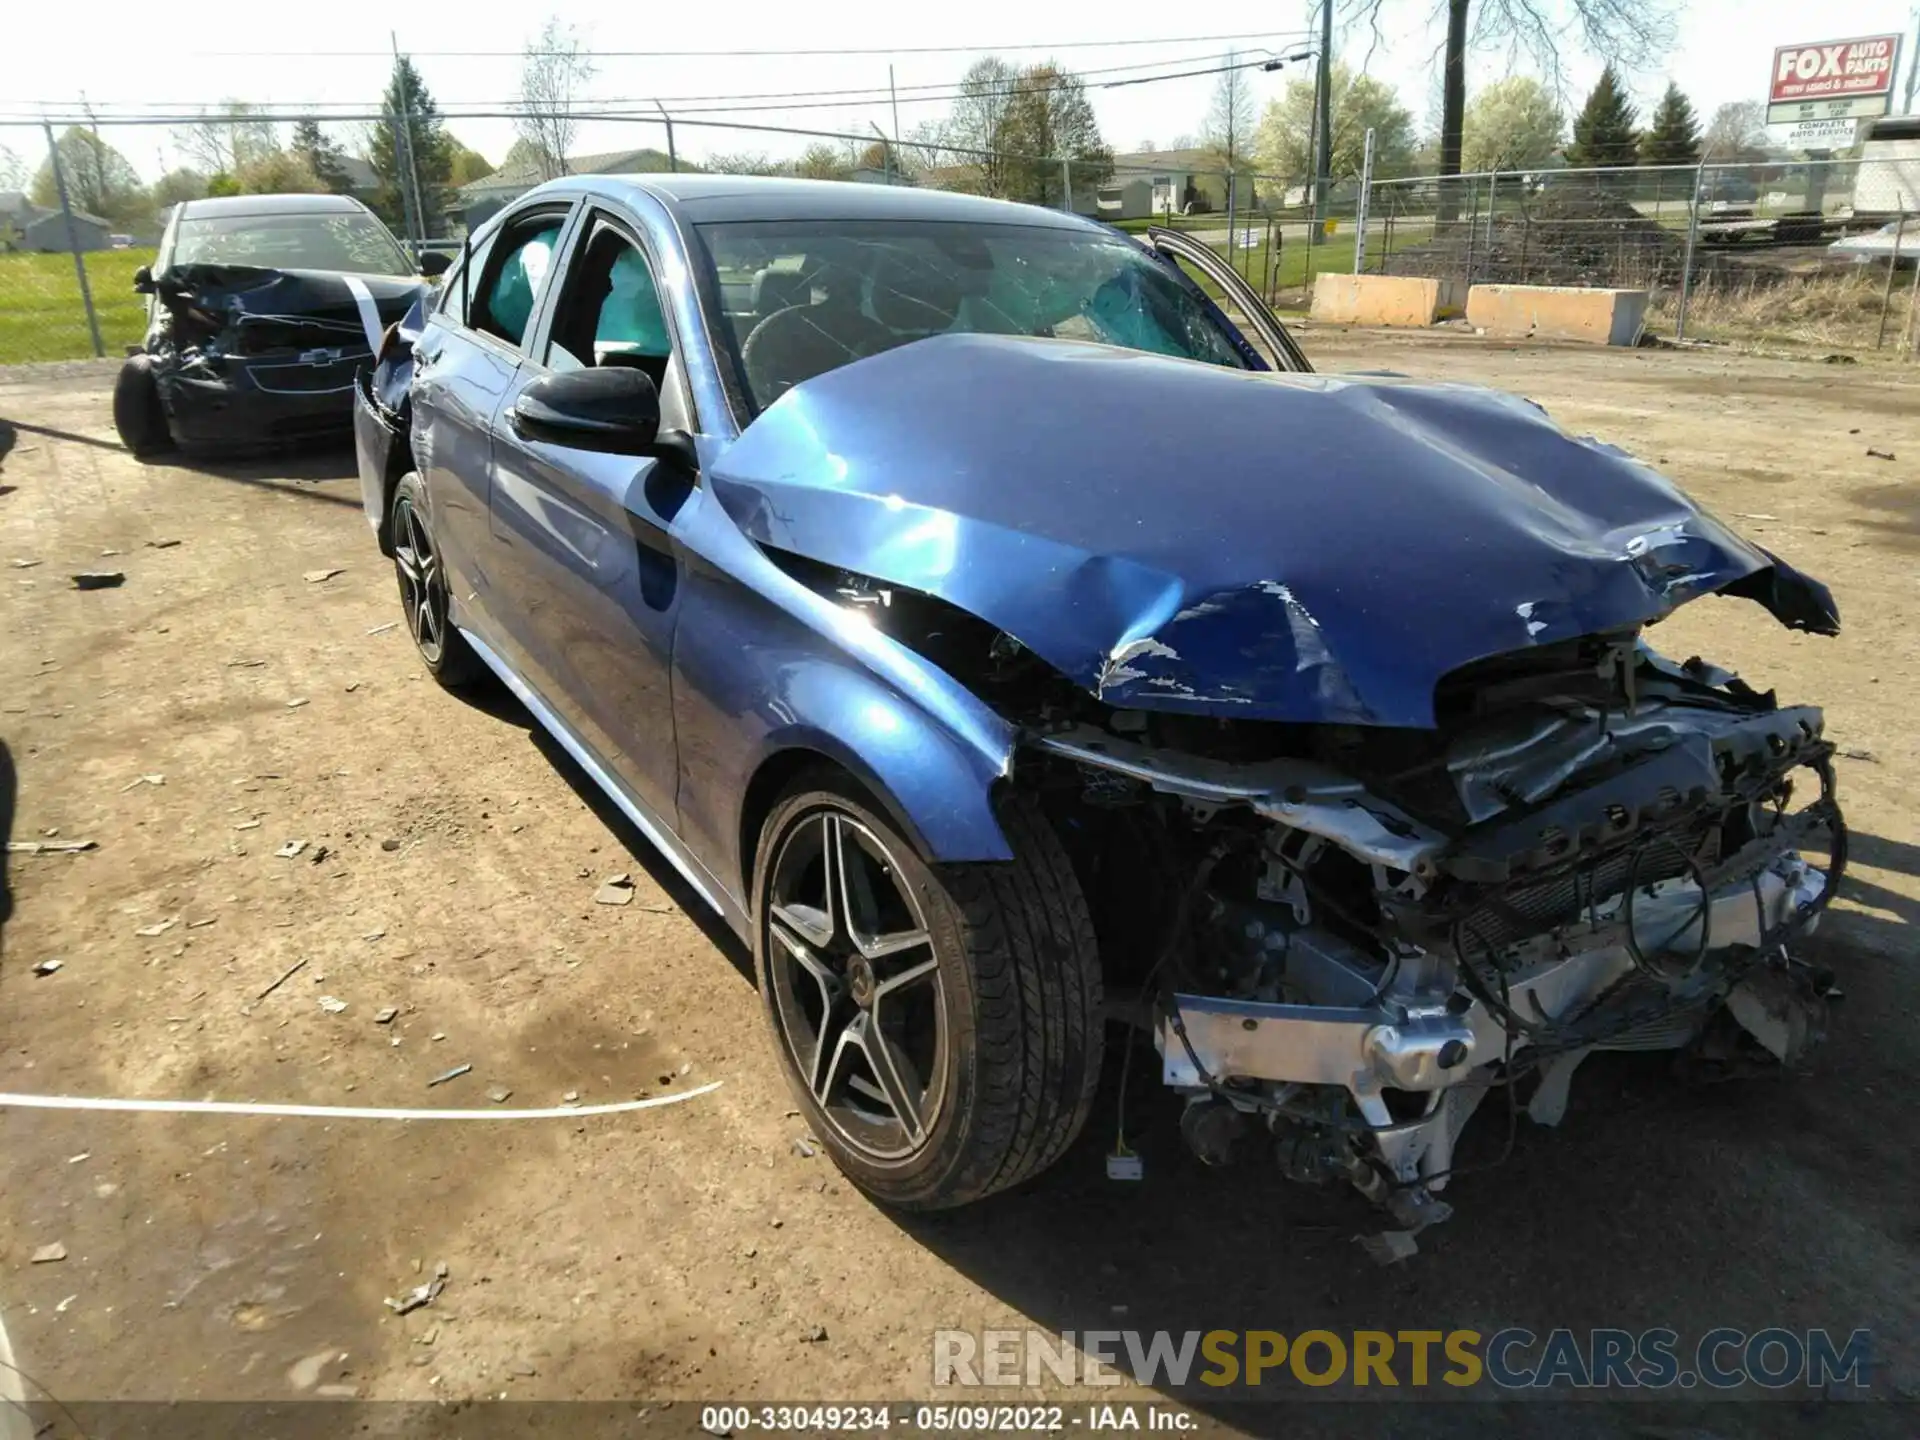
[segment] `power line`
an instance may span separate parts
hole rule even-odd
[[[593,105],[636,104],[680,105],[714,101],[809,100],[828,97],[845,97],[848,105],[879,103],[892,98],[885,87],[869,86],[838,89],[686,95],[585,96],[575,103]],[[1084,68],[1070,72],[1075,78],[1120,74],[1227,58],[1227,54],[1215,53],[1120,65]],[[959,80],[897,86],[900,96],[914,94],[929,99],[952,99],[978,94],[1014,93],[1010,91],[968,91]],[[122,112],[138,109],[186,109],[203,103],[196,100],[105,101],[92,108]],[[365,106],[362,100],[304,100],[275,102],[280,109],[304,108],[314,110]],[[38,115],[40,108],[57,110],[71,103],[64,100],[15,101],[8,107],[13,113]],[[443,108],[463,105],[490,106],[515,103],[510,99],[487,98],[440,102]],[[1144,80],[1183,78],[1187,75],[1217,73],[1211,69],[1145,76]],[[1109,81],[1090,88],[1114,88]],[[221,111],[212,111],[209,118],[221,119]],[[1249,66],[1264,62],[1248,61]]]
[[[308,114],[293,106],[250,111],[240,114],[201,111],[177,116],[116,113],[100,116],[89,110],[82,118],[88,124],[185,126],[199,124],[291,123],[303,119],[324,119],[336,124],[383,117],[356,113]],[[861,100],[846,100],[696,107],[671,111],[674,122],[691,117],[848,108],[884,103],[888,97],[881,91]],[[464,119],[537,118],[550,112],[531,111],[508,100],[438,107],[438,118],[445,122]],[[1104,89],[1277,66],[1274,60],[1252,60],[1213,67],[1102,83],[1087,88]],[[1010,97],[1025,93],[1026,86],[1016,84],[1006,88],[903,97],[909,103],[942,103],[956,99]],[[579,120],[658,121],[651,112],[590,111],[574,109],[555,113]],[[29,115],[19,111],[0,115],[0,124],[81,123],[51,110]],[[582,106],[602,106],[622,102],[583,99]],[[328,102],[361,105],[365,102]]]
[[[1061,41],[1052,43],[810,48],[742,48],[671,50],[593,50],[593,56],[609,58],[793,58],[857,55],[884,56],[888,55],[1050,51],[1227,42],[1268,39],[1291,39],[1309,34],[1305,31],[1291,30],[1146,39]],[[387,51],[269,51],[190,51],[199,58],[391,58]],[[404,50],[410,58],[493,58],[514,59],[572,53],[537,49],[531,50]]]

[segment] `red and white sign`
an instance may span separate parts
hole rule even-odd
[[[1768,113],[1769,124],[1795,124],[1803,121],[1881,116],[1889,111],[1899,57],[1901,35],[1891,34],[1830,42],[1779,47],[1774,53]]]

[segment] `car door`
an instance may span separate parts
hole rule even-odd
[[[574,206],[569,202],[535,205],[508,218],[464,261],[458,283],[449,284],[414,348],[413,457],[427,487],[432,527],[447,573],[457,622],[490,634],[497,628],[493,580],[487,569],[490,552],[487,510],[493,452],[492,425],[525,356],[521,346],[533,328],[539,302]]]
[[[671,684],[672,645],[680,595],[681,564],[669,527],[693,488],[693,473],[683,462],[578,449],[528,437],[516,428],[512,400],[542,375],[591,366],[627,366],[647,371],[661,394],[661,429],[686,431],[685,377],[655,282],[656,269],[633,229],[607,211],[588,209],[575,228],[557,289],[496,426],[491,514],[492,568],[509,603],[499,611],[500,627],[524,675],[637,798],[670,823],[675,812],[677,776]]]
[[[1218,308],[1181,267],[1182,261],[1211,280],[1245,317],[1266,352],[1265,358],[1283,370],[1311,373],[1312,367],[1303,351],[1264,301],[1221,257],[1186,234],[1160,227],[1149,227],[1147,234],[1150,244],[1210,307]]]

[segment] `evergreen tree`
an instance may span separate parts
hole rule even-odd
[[[1646,165],[1695,165],[1701,159],[1701,129],[1694,109],[1675,83],[1671,82],[1654,112],[1648,129],[1640,140],[1640,161]]]
[[[1621,88],[1613,66],[1608,64],[1573,123],[1573,142],[1565,152],[1569,167],[1618,167],[1634,165],[1637,157],[1636,115],[1634,109]]]
[[[405,225],[406,204],[401,187],[406,176],[405,151],[397,152],[397,139],[410,149],[422,215],[420,219],[428,238],[439,235],[449,206],[453,148],[435,104],[410,58],[402,54],[395,59],[391,79],[381,102],[382,119],[376,123],[370,139],[368,160],[378,179],[372,207],[395,228]]]
[[[344,194],[351,189],[344,165],[344,154],[339,144],[326,134],[315,120],[305,119],[295,123],[290,149],[292,153],[304,161],[312,176],[326,192]]]

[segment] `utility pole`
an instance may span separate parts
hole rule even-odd
[[[1311,244],[1319,244],[1325,239],[1325,222],[1328,203],[1328,175],[1331,165],[1331,109],[1333,0],[1321,0],[1321,33],[1314,126],[1316,131],[1313,184],[1314,196]]]
[[[1912,54],[1909,60],[1908,72],[1904,95],[1903,112],[1910,115],[1914,113],[1916,97],[1920,92],[1920,7],[1916,7],[1912,15],[1916,28]]]
[[[889,90],[892,109],[893,137],[896,144],[898,143],[900,132],[894,69],[893,63],[889,63]]]

